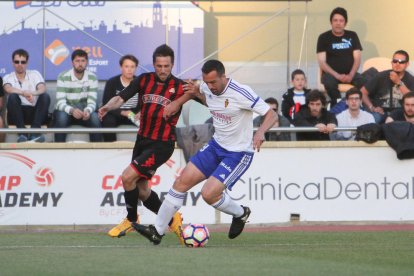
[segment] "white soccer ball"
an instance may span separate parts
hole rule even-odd
[[[208,230],[206,226],[202,224],[189,224],[184,228],[183,232],[183,236],[184,242],[187,247],[203,247],[207,244],[210,237],[209,231]]]

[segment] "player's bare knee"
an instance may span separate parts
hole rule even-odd
[[[122,181],[124,189],[127,191],[133,190],[136,186],[134,176],[130,174],[129,174],[127,170],[124,170],[121,176]]]
[[[186,192],[188,190],[186,185],[185,184],[182,180],[181,176],[179,177],[175,180],[175,181],[173,185],[173,189],[179,192]]]
[[[203,199],[207,204],[211,205],[217,202],[218,200],[217,195],[213,194],[211,191],[211,190],[206,189],[202,189],[201,194],[201,195]]]

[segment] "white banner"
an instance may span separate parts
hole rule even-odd
[[[260,153],[256,153],[251,167],[229,193],[231,197],[241,204],[249,206],[253,211],[249,222],[256,223],[289,222],[291,214],[299,214],[302,221],[397,221],[414,220],[414,189],[413,160],[398,161],[394,151],[387,147],[338,147],[336,148],[263,148]],[[116,224],[126,215],[122,184],[120,178],[123,169],[130,163],[132,149],[17,149],[0,151],[0,225],[37,225],[104,224]],[[215,210],[204,202],[200,193],[202,185],[198,185],[189,192],[184,206],[182,210],[185,223],[216,223]],[[163,198],[168,191],[177,175],[185,165],[182,151],[177,149],[169,161],[161,167],[151,181],[152,188]],[[142,223],[153,223],[156,216],[142,206],[138,206]],[[231,217],[222,213],[218,219],[223,223],[230,223]]]

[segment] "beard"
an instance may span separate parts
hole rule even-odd
[[[404,115],[406,118],[413,119],[414,117],[414,113],[412,114],[407,114],[404,110]]]
[[[81,74],[87,69],[82,67],[81,67],[79,68],[74,68],[74,71],[79,74]]]

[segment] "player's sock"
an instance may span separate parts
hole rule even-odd
[[[127,211],[127,216],[128,220],[132,222],[136,222],[137,220],[137,209],[138,201],[139,191],[137,187],[134,187],[136,188],[130,191],[125,191],[124,195]]]
[[[169,223],[176,212],[180,209],[183,204],[186,194],[186,193],[177,192],[171,187],[168,194],[163,201],[158,213],[155,223],[155,227],[157,231],[160,235],[164,235]]]
[[[157,194],[152,189],[149,197],[144,201],[143,200],[143,205],[148,209],[153,212],[153,213],[158,214],[158,212],[162,203]]]
[[[149,197],[143,203],[144,206],[151,211],[156,214],[158,214],[160,208],[162,203],[160,199],[159,198],[158,194],[151,190],[151,193]],[[172,218],[168,224],[170,226],[173,220]]]
[[[238,204],[234,201],[229,196],[224,193],[223,192],[221,199],[215,203],[211,205],[211,206],[220,211],[233,216],[235,217],[239,217],[243,215],[244,214],[244,210],[242,206]]]

